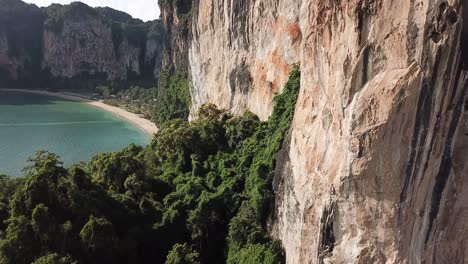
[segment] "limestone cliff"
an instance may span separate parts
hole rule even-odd
[[[29,5],[17,0],[1,0],[2,4],[0,11],[4,16],[0,18],[5,26],[0,28],[0,67],[13,85],[17,82],[28,80],[36,86],[38,82],[46,84],[55,83],[59,80],[61,84],[68,79],[84,78],[99,81],[126,81],[147,79],[153,86],[160,73],[163,45],[164,29],[160,21],[144,22],[133,18],[127,14],[107,8],[91,8],[84,4],[76,2],[66,6],[54,5],[41,9],[33,5]],[[31,14],[40,14],[40,19],[32,20],[27,17]],[[34,38],[24,40],[23,35],[34,35]],[[21,31],[13,31],[20,25],[24,25]],[[35,66],[27,68],[28,62],[32,62]],[[22,47],[15,52],[11,50],[18,46]],[[27,27],[36,27],[34,32]]]
[[[45,17],[44,13],[40,9],[33,5],[29,5],[17,0],[0,0],[0,85],[4,85],[9,80],[20,80],[29,79],[34,75],[39,77],[40,71],[40,61],[42,45],[41,46],[42,32],[42,27]]]
[[[463,0],[351,0],[347,1],[277,0],[159,0],[168,36],[162,43],[158,41],[161,35],[157,29],[152,38],[141,27],[158,27],[154,25],[144,25],[127,17],[103,10],[94,10],[82,5],[80,12],[58,6],[45,10],[22,3],[20,9],[21,22],[11,26],[11,8],[0,14],[0,86],[6,78],[23,80],[50,74],[52,78],[67,79],[83,76],[102,76],[107,80],[139,79],[146,74],[157,76],[161,67],[190,74],[191,114],[204,103],[212,103],[238,114],[250,110],[266,121],[272,110],[274,97],[281,92],[293,66],[298,65],[301,71],[301,89],[292,126],[278,157],[273,188],[276,195],[269,223],[271,234],[283,242],[287,263],[468,263],[468,189],[464,181],[468,172],[468,82],[468,3]],[[40,38],[26,33],[29,25],[41,25]],[[0,0],[1,7],[7,7],[17,0]]]
[[[0,32],[0,66],[5,73],[7,75],[11,76],[11,77],[16,79],[17,77],[17,70],[18,66],[17,59],[12,57],[8,54],[9,46],[8,40],[6,35],[5,32]]]
[[[191,37],[191,30],[192,4],[192,0],[181,0],[177,1],[165,0],[158,0],[158,3],[161,8],[161,20],[165,27],[167,34],[165,40],[162,61],[162,68],[171,71],[177,70],[183,72],[187,72],[188,68],[188,52],[187,52]]]
[[[273,236],[282,241],[288,263],[468,263],[468,206],[468,188],[465,184],[468,160],[467,54],[468,8],[465,0],[406,0],[386,1],[380,0],[312,1],[267,0],[257,1],[193,0],[189,49],[189,67],[192,78],[191,90],[192,111],[207,101],[237,113],[249,110],[266,120],[271,112],[273,97],[281,91],[292,65],[299,64],[302,73],[301,88],[292,128],[279,157],[274,186],[276,197],[270,228]]]
[[[248,109],[256,114],[263,120],[267,119],[273,109],[272,100],[286,82],[293,64],[300,62],[300,57],[302,34],[299,25],[300,1],[235,1],[211,0],[209,1],[198,1],[194,4],[193,37],[189,52],[193,88],[192,93],[192,112],[204,103],[209,102],[217,104],[220,108],[229,109],[235,113],[240,113]]]

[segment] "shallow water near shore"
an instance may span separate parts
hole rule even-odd
[[[80,102],[68,101],[64,99],[42,95],[13,92],[0,92],[0,172],[12,176],[23,176],[22,168],[28,165],[27,159],[39,150],[45,150],[58,154],[66,166],[83,161],[87,161],[94,155],[101,152],[116,151],[132,143],[143,146],[150,142],[150,137],[134,125],[113,114]]]

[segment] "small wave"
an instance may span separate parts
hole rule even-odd
[[[78,121],[76,122],[55,122],[35,123],[0,123],[0,127],[8,127],[27,126],[50,126],[67,125],[86,124],[102,124],[117,123],[114,121]]]

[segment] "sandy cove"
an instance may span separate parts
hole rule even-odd
[[[147,134],[151,136],[158,132],[157,126],[149,120],[141,117],[138,115],[127,111],[121,108],[109,105],[101,101],[91,100],[87,98],[69,94],[61,93],[57,93],[38,90],[9,89],[5,89],[1,88],[0,91],[9,92],[17,92],[30,93],[44,95],[61,98],[68,100],[81,102],[101,109],[109,112],[121,118],[122,118],[135,125]]]

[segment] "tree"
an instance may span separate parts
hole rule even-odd
[[[191,250],[187,244],[176,244],[172,249],[167,256],[166,263],[167,264],[200,264],[199,258],[200,258],[199,254],[195,251]]]
[[[10,217],[10,200],[13,195],[19,187],[23,184],[24,180],[19,178],[11,178],[5,175],[0,175],[0,232],[4,231],[7,226],[5,221]]]
[[[5,220],[0,235],[0,263],[58,263],[69,264],[78,262],[85,263],[170,263],[284,263],[284,255],[280,243],[272,240],[265,227],[273,195],[272,183],[277,153],[282,147],[284,138],[291,123],[298,91],[300,74],[294,71],[282,94],[277,97],[273,114],[267,122],[262,122],[250,112],[236,118],[210,104],[202,107],[198,115],[199,119],[190,123],[180,120],[166,122],[149,146],[145,149],[132,145],[118,152],[95,155],[87,166],[77,165],[65,170],[57,155],[40,151],[31,161],[26,178],[22,180],[14,180],[0,175],[0,219]]]
[[[187,120],[189,113],[189,109],[191,104],[190,99],[190,90],[189,92],[190,82],[187,73],[178,71],[179,72],[172,73],[167,70],[161,72],[158,90],[157,101],[156,101],[153,113],[153,121],[159,126],[170,120],[179,119]]]
[[[0,259],[2,263],[9,264],[28,264],[32,262],[40,252],[41,248],[41,245],[37,239],[33,227],[24,215],[17,217],[11,217],[8,221],[8,225],[5,236],[0,242],[0,252],[1,256]]]
[[[81,242],[85,250],[88,254],[88,261],[95,263],[111,263],[115,256],[117,248],[117,239],[113,226],[111,222],[104,218],[99,218],[91,216],[88,221],[83,227],[80,232]]]
[[[38,204],[35,208],[32,213],[32,224],[33,228],[38,235],[40,239],[42,244],[48,245],[54,234],[52,234],[53,230],[55,226],[51,217],[49,213],[49,209],[43,204]]]
[[[139,161],[137,157],[143,149],[133,144],[119,152],[98,154],[89,162],[88,169],[93,172],[93,179],[104,188],[119,193],[126,192],[125,185],[126,180],[131,176],[138,178],[143,178],[144,172],[143,164]]]
[[[73,260],[70,256],[62,256],[56,253],[53,253],[39,258],[32,263],[33,264],[78,264],[78,262]]]

